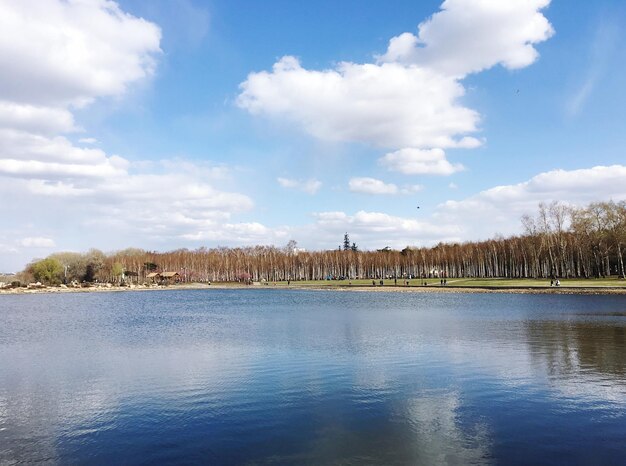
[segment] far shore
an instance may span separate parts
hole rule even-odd
[[[17,295],[55,293],[86,293],[181,290],[237,289],[244,290],[256,289],[306,290],[350,292],[400,292],[423,293],[501,293],[524,294],[568,294],[603,295],[626,294],[626,286],[572,286],[564,285],[560,286],[514,285],[443,285],[438,284],[426,285],[412,284],[408,286],[388,284],[383,285],[359,284],[345,284],[305,283],[292,282],[289,286],[286,282],[268,283],[257,285],[248,285],[237,283],[192,283],[165,285],[98,286],[78,287],[44,286],[36,287],[6,288],[0,289],[0,295]]]

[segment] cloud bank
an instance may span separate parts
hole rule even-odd
[[[231,223],[232,214],[252,209],[251,198],[238,193],[221,191],[212,186],[214,167],[197,164],[187,165],[173,161],[147,165],[134,162],[92,146],[98,140],[85,134],[75,120],[75,112],[99,99],[124,97],[132,87],[154,76],[161,51],[161,31],[157,25],[124,12],[117,3],[107,0],[24,0],[17,2],[0,0],[0,69],[5,70],[0,79],[0,192],[7,201],[2,208],[4,234],[11,238],[2,238],[4,251],[13,254],[21,251],[25,257],[41,254],[63,242],[52,233],[63,231],[62,221],[71,222],[73,229],[88,228],[95,237],[113,226],[121,236],[125,231],[143,235],[142,242],[153,237],[159,239],[214,233],[220,237],[245,237],[246,231],[256,231],[247,224]],[[82,133],[78,143],[71,142],[71,133]],[[19,203],[20,211],[11,210],[10,202]],[[35,227],[32,220],[41,217]]]
[[[497,233],[514,234],[519,232],[521,215],[535,213],[540,202],[558,201],[575,205],[584,205],[596,201],[612,199],[616,201],[626,199],[626,165],[612,165],[573,170],[555,170],[541,173],[526,181],[515,184],[496,186],[459,201],[448,201],[440,205],[434,217],[434,221],[463,225],[462,236],[467,239],[486,239]]]

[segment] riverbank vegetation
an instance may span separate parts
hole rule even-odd
[[[491,279],[534,279],[544,283],[546,279],[581,279],[615,277],[623,278],[625,274],[624,259],[626,244],[626,202],[594,202],[584,207],[574,208],[557,203],[540,204],[535,215],[527,215],[522,218],[524,234],[507,238],[499,237],[484,241],[440,244],[432,247],[407,247],[401,250],[386,248],[374,251],[363,251],[353,246],[324,251],[303,251],[292,241],[286,247],[264,246],[229,248],[180,249],[168,252],[145,251],[140,249],[128,249],[107,254],[94,249],[82,254],[73,252],[55,253],[45,259],[33,261],[14,281],[24,283],[35,281],[48,284],[78,282],[145,283],[156,278],[149,276],[159,272],[178,272],[177,282],[238,282],[242,283],[335,280],[339,281],[362,280],[366,283],[377,280],[427,279]]]

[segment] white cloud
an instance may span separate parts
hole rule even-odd
[[[95,190],[88,188],[79,188],[70,183],[61,181],[52,182],[38,179],[31,179],[26,182],[25,187],[31,194],[46,196],[63,197],[75,197],[95,194]]]
[[[378,179],[367,177],[357,177],[349,180],[349,188],[351,192],[378,195],[394,195],[399,194],[408,195],[413,194],[422,190],[423,186],[418,184],[414,185],[405,185],[400,188],[396,185],[392,183],[386,183]]]
[[[30,180],[29,188],[40,192],[69,193],[72,186],[87,183],[92,178],[109,179],[127,174],[128,161],[116,155],[109,156],[101,150],[77,147],[61,134],[78,130],[71,109],[87,104],[98,97],[122,94],[130,84],[151,75],[155,66],[155,55],[159,53],[160,31],[156,25],[123,12],[115,2],[104,0],[72,1],[48,0],[25,0],[18,2],[0,1],[0,68],[7,71],[0,80],[0,175]],[[46,183],[31,183],[35,179]]]
[[[41,253],[32,250],[36,247],[86,249],[93,246],[111,249],[136,245],[140,247],[166,249],[200,244],[217,246],[221,243],[230,245],[274,242],[278,244],[285,242],[280,229],[271,229],[257,222],[238,222],[232,217],[252,210],[253,200],[243,194],[221,190],[207,183],[201,174],[193,175],[182,171],[165,174],[134,174],[127,172],[114,176],[88,178],[82,177],[59,180],[15,178],[6,183],[0,183],[0,194],[8,206],[18,204],[23,207],[14,215],[3,215],[3,226],[14,238],[44,224],[47,231],[64,239],[60,244],[29,239],[15,243],[17,253],[7,250],[1,251],[0,260],[8,270],[18,271],[33,257]]]
[[[201,176],[172,171],[168,174],[127,174],[87,185],[46,184],[36,186],[39,191],[53,190],[57,196],[73,196],[80,192],[82,205],[89,209],[89,224],[115,228],[120,234],[145,235],[145,239],[162,240],[178,238],[191,239],[195,237],[216,240],[222,238],[228,238],[232,231],[230,220],[233,214],[245,212],[253,208],[253,201],[247,196],[239,193],[221,191],[206,183]],[[230,239],[237,242],[237,237],[231,235]],[[106,199],[106,204],[100,201]]]
[[[421,185],[407,185],[403,186],[400,192],[403,194],[413,194],[421,191],[425,188]]]
[[[83,105],[99,96],[119,95],[124,92],[128,85],[151,75],[155,68],[155,54],[159,53],[160,31],[157,25],[123,12],[114,1],[102,0],[74,1],[45,0],[0,1],[0,69],[9,70],[0,81],[0,99],[27,104],[52,106]]]
[[[128,161],[118,156],[107,156],[101,149],[78,148],[63,136],[52,137],[11,129],[0,129],[0,175],[17,176],[27,178],[51,179],[85,177],[107,177],[124,174],[128,166]]]
[[[10,127],[18,130],[29,131],[46,134],[53,134],[63,132],[70,132],[76,130],[72,113],[66,109],[17,103],[5,101],[0,101],[0,128],[5,127]]]
[[[73,111],[101,97],[120,96],[132,85],[153,75],[160,50],[160,30],[156,25],[122,11],[115,2],[107,0],[25,0],[14,2],[0,0],[0,69],[5,71],[0,79],[0,190],[6,206],[19,202],[21,209],[9,215],[2,209],[3,225],[13,238],[26,237],[20,241],[13,240],[24,263],[30,258],[28,249],[40,247],[56,248],[52,239],[28,236],[35,219],[46,223],[47,231],[55,232],[61,221],[63,230],[76,232],[73,237],[63,238],[75,248],[81,247],[79,230],[90,243],[82,247],[113,243],[117,237],[125,243],[131,238],[142,238],[142,245],[193,235],[236,241],[259,237],[265,233],[264,226],[253,222],[233,223],[232,215],[250,210],[254,204],[248,196],[215,187],[213,183],[223,182],[228,176],[228,168],[176,159],[132,164],[127,159],[90,146],[98,141],[92,137],[80,138],[76,146],[64,134],[82,130],[75,124]]]
[[[294,188],[298,187],[299,183],[297,180],[290,179],[279,177],[277,180],[280,186],[284,187],[285,188]]]
[[[397,186],[391,183],[387,184],[380,180],[367,177],[359,177],[357,178],[353,178],[349,180],[349,188],[351,192],[370,194],[397,194],[399,191]]]
[[[296,57],[286,55],[274,64],[272,70],[251,73],[241,85],[237,105],[252,114],[284,119],[300,127],[313,136],[325,141],[356,141],[397,151],[477,147],[483,142],[471,135],[479,130],[480,115],[460,102],[466,91],[460,81],[468,74],[501,64],[510,69],[526,67],[536,60],[538,54],[533,45],[549,38],[553,32],[551,25],[541,13],[550,0],[447,0],[441,5],[442,10],[420,25],[417,36],[406,33],[391,39],[387,52],[374,63],[361,64],[341,62],[333,69],[319,71],[304,69]],[[449,164],[442,150],[438,161],[414,165],[415,173],[448,175],[460,169],[460,165]]]
[[[238,105],[251,113],[285,118],[298,124],[315,137],[330,141],[360,141],[383,147],[455,147],[461,141],[455,136],[476,131],[479,117],[475,111],[459,105],[456,100],[464,94],[464,88],[454,79],[443,77],[428,69],[391,63],[381,65],[342,63],[334,70],[312,71],[304,69],[295,57],[284,57],[274,65],[272,72],[251,73],[241,87],[242,91],[237,100]]]
[[[54,248],[56,245],[53,239],[42,237],[28,237],[19,241],[19,245],[23,247],[32,248]]]
[[[26,161],[7,159],[0,159],[0,174],[11,176],[17,176],[25,178],[43,178],[47,179],[66,178],[73,178],[78,177],[82,178],[103,177],[108,177],[123,174],[123,170],[118,169],[114,164],[108,161],[101,165],[76,164],[62,163],[48,163],[30,160]]]
[[[61,134],[79,130],[75,125],[72,109],[86,104],[99,97],[122,94],[129,85],[151,75],[155,67],[155,56],[159,53],[160,31],[156,25],[123,12],[115,2],[104,0],[72,1],[48,0],[25,0],[18,2],[0,1],[0,69],[7,70],[0,81],[0,175],[50,181],[86,178],[108,178],[125,174],[129,162],[120,157],[107,155],[101,150],[76,147]]]
[[[393,152],[389,153],[380,159],[379,163],[384,166],[389,170],[398,172],[409,175],[424,174],[449,175],[465,169],[461,164],[451,164],[445,157],[444,151],[440,149],[431,149],[427,150],[410,148],[406,148]]]
[[[288,237],[287,228],[270,228],[258,222],[227,223],[222,225],[215,225],[214,229],[209,228],[195,233],[182,235],[182,238],[194,241],[210,241],[214,242],[225,241],[231,244],[235,243],[240,244],[254,245],[263,244],[276,244],[286,240]]]
[[[370,212],[361,210],[352,215],[342,212],[321,212],[314,214],[315,223],[300,231],[307,241],[314,240],[317,245],[333,248],[338,239],[342,238],[345,231],[349,231],[351,240],[356,242],[363,249],[381,248],[387,246],[398,248],[402,248],[408,245],[428,245],[447,240],[458,240],[459,229],[457,225],[438,222],[419,220],[415,218],[399,217],[380,212]]]
[[[350,233],[350,239],[358,244],[361,249],[377,249],[388,245],[394,248],[402,248],[408,245],[429,246],[442,242],[477,240],[492,238],[497,234],[510,235],[522,233],[521,215],[535,213],[540,202],[560,201],[566,204],[583,206],[591,202],[609,199],[626,201],[626,165],[613,165],[574,170],[557,170],[541,173],[526,181],[510,185],[496,186],[459,201],[448,201],[438,206],[432,217],[417,213],[415,217],[402,217],[382,212],[359,211],[353,214],[340,211],[321,212],[314,214],[314,223],[301,228],[295,228],[289,233],[308,248],[336,248],[346,231]]]
[[[540,11],[549,5],[550,0],[445,0],[441,6],[441,11],[419,25],[417,36],[410,33],[405,33],[391,39],[386,53],[378,59],[382,62],[390,62],[419,65],[435,70],[443,74],[461,78],[470,73],[478,72],[500,64],[510,69],[526,67],[536,60],[538,53],[532,45],[545,41],[554,33],[553,28]]]
[[[280,186],[286,188],[292,189],[296,189],[310,194],[315,194],[322,187],[322,182],[313,178],[308,180],[300,180],[278,177],[277,180]]]
[[[522,215],[535,213],[540,202],[560,201],[568,204],[583,205],[596,201],[609,199],[618,200],[626,199],[626,165],[613,165],[574,170],[557,170],[541,173],[526,181],[517,184],[498,186],[486,190],[460,201],[448,201],[439,206],[436,218],[445,223],[456,222],[462,229],[464,238],[469,239],[488,238],[496,233],[513,234],[520,232],[520,219]]]

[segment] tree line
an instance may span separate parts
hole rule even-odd
[[[626,245],[626,202],[593,202],[585,207],[570,207],[557,202],[539,205],[536,214],[522,217],[523,231],[521,235],[460,243],[440,243],[433,247],[407,247],[401,250],[385,248],[377,251],[362,251],[350,243],[346,232],[343,249],[320,251],[306,251],[297,248],[294,240],[284,247],[271,246],[199,248],[194,250],[182,249],[166,252],[147,251],[140,249],[127,249],[107,254],[94,249],[84,253],[65,252],[52,254],[45,259],[33,261],[22,274],[22,280],[37,280],[45,283],[80,282],[146,282],[149,272],[178,272],[183,282],[283,281],[368,278],[373,279],[392,277],[400,278],[461,277],[492,278],[588,278],[615,275],[625,277],[624,252]]]

